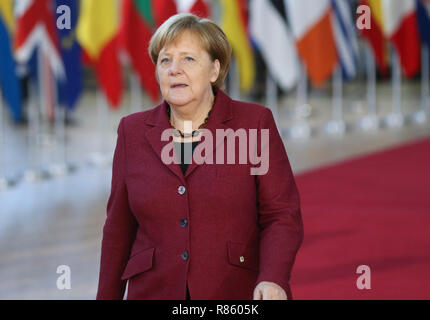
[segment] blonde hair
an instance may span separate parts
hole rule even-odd
[[[161,50],[168,44],[173,42],[185,31],[190,31],[198,37],[204,49],[206,50],[213,61],[218,59],[220,63],[220,70],[218,78],[212,86],[218,89],[224,89],[224,81],[228,72],[232,51],[231,46],[223,30],[214,22],[208,19],[199,17],[190,13],[181,13],[172,16],[159,27],[153,35],[150,41],[148,51],[154,65],[157,65],[158,57]]]

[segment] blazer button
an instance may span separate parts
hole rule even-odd
[[[185,218],[180,220],[180,225],[185,228],[188,224],[188,220]]]
[[[182,195],[185,193],[186,189],[185,187],[181,185],[181,186],[178,187],[178,193]]]
[[[184,251],[181,255],[182,259],[184,260],[188,260],[189,256],[189,255],[188,251]]]

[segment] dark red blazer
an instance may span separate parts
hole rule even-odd
[[[107,217],[103,230],[100,272],[97,299],[123,299],[128,280],[128,299],[185,299],[187,283],[192,299],[252,299],[255,286],[261,281],[275,282],[287,292],[288,298],[292,299],[289,281],[295,257],[303,238],[303,229],[298,192],[286,152],[270,109],[260,105],[232,100],[223,91],[218,90],[215,103],[206,126],[215,135],[215,129],[270,129],[269,148],[270,153],[269,171],[264,175],[251,175],[249,170],[252,164],[231,165],[227,164],[190,164],[184,177],[179,164],[164,164],[161,159],[161,149],[170,141],[162,141],[161,134],[169,125],[165,102],[150,110],[129,115],[121,119],[118,128],[118,137],[114,156],[111,192],[107,205]],[[220,147],[214,139],[215,152]],[[236,139],[236,154],[239,143]]]

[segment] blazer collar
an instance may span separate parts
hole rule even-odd
[[[170,142],[165,141],[161,141],[161,135],[164,130],[171,128],[167,114],[167,102],[164,100],[161,104],[157,106],[146,120],[146,125],[153,127],[146,131],[146,136],[153,149],[161,161],[161,152],[164,146]],[[233,100],[222,90],[218,89],[216,92],[216,100],[207,123],[205,129],[210,130],[215,138],[216,129],[222,129],[227,130],[229,127],[223,123],[234,118],[233,117]],[[193,161],[188,167],[185,176],[183,174],[179,164],[172,163],[167,165],[166,166],[185,183],[185,179],[199,166]],[[223,141],[217,141],[214,137],[214,148],[205,155],[206,157],[210,157],[214,154],[216,149]],[[215,156],[213,156],[214,160],[215,162]]]
[[[207,127],[222,123],[233,118],[232,100],[225,92],[220,89],[216,89],[216,96],[215,103],[212,109],[211,114],[205,127]],[[145,123],[151,126],[156,126],[161,127],[165,129],[170,127],[169,120],[167,116],[167,102],[164,100],[161,104],[157,106],[148,118]]]

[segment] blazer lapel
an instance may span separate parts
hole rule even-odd
[[[160,127],[153,127],[147,131],[146,136],[148,140],[154,151],[164,165],[176,175],[180,178],[182,182],[185,182],[184,177],[180,165],[174,162],[178,162],[176,152],[173,152],[173,156],[176,161],[169,164],[164,163],[161,158],[162,150],[170,141],[161,141],[161,137],[164,130],[170,128],[168,127],[164,128]]]
[[[183,174],[180,165],[175,163],[167,164],[164,163],[161,158],[161,152],[164,146],[171,142],[171,138],[169,141],[161,141],[162,132],[167,129],[171,129],[167,114],[167,104],[165,100],[163,103],[156,107],[153,113],[147,119],[146,124],[153,127],[147,131],[146,136],[155,153],[166,166],[185,183],[185,178],[189,176],[194,170],[200,166],[192,160],[187,169],[185,176]],[[223,123],[233,118],[233,110],[232,101],[222,90],[218,89],[217,91],[216,100],[205,128],[212,133],[214,147],[205,150],[205,158],[213,156],[213,162],[216,160],[214,156],[216,149],[221,145],[223,141],[216,141],[216,129],[222,129],[227,130],[229,127]],[[174,150],[174,157],[177,162],[178,158]]]

